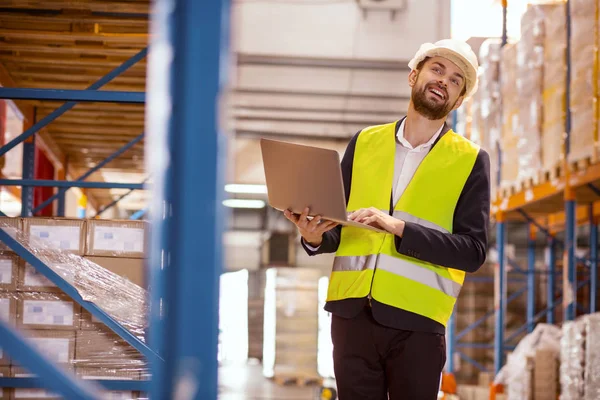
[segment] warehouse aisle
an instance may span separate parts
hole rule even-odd
[[[219,372],[219,400],[310,400],[315,398],[315,394],[318,390],[316,386],[308,387],[281,386],[262,376],[261,365],[250,362],[248,364],[228,365],[220,367]]]

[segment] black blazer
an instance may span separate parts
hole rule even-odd
[[[490,192],[490,159],[486,150],[480,149],[472,170],[465,184],[458,200],[453,221],[453,232],[449,234],[408,222],[406,223],[402,239],[396,235],[395,242],[397,251],[402,254],[435,264],[472,273],[477,271],[485,261],[488,243],[488,234],[491,197]],[[376,320],[384,325],[399,329],[422,331],[444,334],[446,329],[437,322],[425,317],[403,310],[400,310],[372,300],[372,311]],[[358,314],[367,303],[367,298],[362,299],[349,299],[326,303],[325,309],[341,317],[350,318]],[[350,140],[341,163],[346,201],[348,203],[351,187],[352,168],[356,142],[359,132]],[[302,245],[308,255],[312,256],[320,254],[336,252],[340,242],[341,226],[337,227],[324,234],[321,246],[315,251],[310,250],[302,240]],[[450,128],[445,124],[440,135],[434,143],[432,148]],[[394,211],[390,193],[390,214]],[[401,121],[397,121],[396,127],[397,131]]]

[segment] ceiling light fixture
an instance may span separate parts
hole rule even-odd
[[[250,184],[225,184],[225,191],[230,193],[247,194],[267,194],[267,189],[266,185]]]
[[[261,200],[243,199],[228,199],[223,201],[223,205],[227,207],[234,208],[240,208],[259,209],[265,207],[265,202]]]

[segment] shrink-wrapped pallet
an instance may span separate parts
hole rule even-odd
[[[68,373],[94,379],[109,379],[140,380],[143,374],[148,374],[147,362],[140,352],[110,330],[103,323],[84,311],[84,307],[66,294],[37,269],[37,264],[32,266],[17,257],[14,288],[0,292],[0,317],[29,339],[37,350]],[[134,340],[144,343],[147,327],[148,293],[136,283],[80,255],[80,238],[85,238],[85,225],[46,219],[42,221],[32,218],[24,220],[23,229],[16,229],[15,239],[52,271],[77,290],[86,306],[93,303],[131,334]],[[10,355],[10,348],[0,352],[0,365],[10,361],[10,377],[26,377],[32,375]],[[14,398],[55,397],[44,389],[14,389]],[[128,391],[110,394],[137,399],[137,392]],[[0,221],[0,228],[7,228],[8,224]],[[56,245],[67,242],[68,246]]]
[[[598,82],[598,67],[595,62],[595,53],[598,48],[598,0],[574,0],[570,2],[571,8],[571,65],[570,102],[571,120],[570,149],[568,157],[569,163],[589,158],[595,159],[596,154],[596,144],[598,135],[597,110]]]
[[[501,147],[501,178],[500,187],[504,188],[512,186],[517,179],[518,175],[518,134],[517,130],[519,126],[519,106],[517,85],[516,84],[518,76],[518,67],[517,62],[518,48],[516,44],[507,44],[502,48],[501,65],[501,77],[502,114]]]
[[[563,322],[562,331],[560,357],[560,388],[561,386],[560,400],[578,400],[583,398],[584,394],[584,385],[585,341],[585,323],[583,319]]]
[[[516,127],[518,163],[517,181],[521,182],[530,178],[537,179],[541,165],[542,100],[543,65],[544,11],[541,5],[529,5],[521,20],[521,38],[517,45],[517,76],[516,83],[517,91],[518,117]]]
[[[507,400],[515,400],[536,399],[534,391],[536,387],[535,381],[536,375],[536,367],[538,376],[544,366],[535,364],[537,360],[544,361],[550,359],[554,360],[559,357],[560,349],[560,329],[554,325],[546,324],[538,324],[534,330],[520,341],[511,355],[507,358],[507,362],[495,378],[495,383],[500,383],[507,386]]]
[[[585,332],[585,362],[584,375],[585,381],[584,386],[585,400],[595,400],[600,399],[600,312],[584,316]]]
[[[566,29],[565,18],[566,8],[565,4],[559,4],[555,8],[544,13],[545,19],[544,56],[543,103],[542,153],[542,170],[550,170],[563,162],[563,144],[565,129],[566,107]]]
[[[283,383],[290,379],[310,380],[319,378],[318,367],[318,312],[319,306],[318,285],[321,274],[319,270],[308,268],[271,268],[266,271],[264,314],[263,374],[268,377],[272,377]]]

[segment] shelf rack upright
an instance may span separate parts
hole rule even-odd
[[[132,390],[149,391],[152,399],[217,399],[218,280],[221,270],[221,238],[225,211],[222,203],[227,136],[221,132],[219,115],[222,93],[226,88],[229,40],[229,2],[225,0],[202,2],[191,0],[155,0],[151,14],[152,40],[149,53],[147,95],[142,92],[98,91],[100,87],[146,55],[145,49],[85,90],[68,90],[0,88],[0,98],[62,100],[67,102],[0,149],[0,157],[23,141],[32,139],[37,131],[74,106],[77,101],[146,103],[149,124],[146,142],[146,165],[152,175],[150,215],[152,222],[149,270],[152,281],[150,327],[150,346],[142,342],[95,304],[85,301],[75,288],[0,228],[0,239],[75,301],[146,356],[151,368],[151,381],[81,381],[63,371],[34,349],[30,341],[9,325],[0,320],[0,346],[37,378],[0,378],[0,387],[45,387],[67,399],[99,399],[99,385],[110,390]],[[33,142],[24,152],[24,176],[21,180],[1,179],[0,185],[22,186],[24,217],[32,215],[32,188],[36,186],[98,188],[127,188],[133,191],[147,186],[143,183],[86,182],[87,177],[136,143],[132,141],[75,181],[34,180],[31,167]],[[60,190],[47,203],[61,197],[64,191]],[[133,141],[141,141],[142,133]]]

